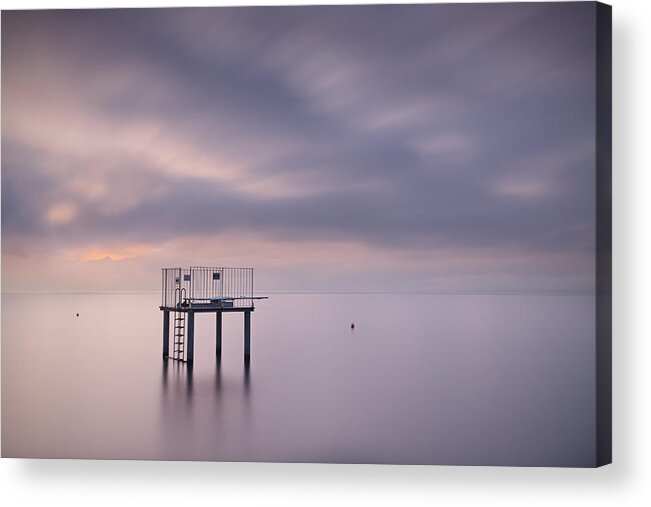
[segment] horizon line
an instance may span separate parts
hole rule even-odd
[[[342,290],[321,291],[309,290],[259,290],[254,293],[259,294],[296,295],[452,295],[456,296],[471,295],[500,296],[512,296],[516,295],[531,296],[597,296],[596,290],[588,291],[561,291],[539,290],[504,290],[500,291],[490,290],[429,290],[407,291],[375,290],[352,290],[348,291]],[[30,291],[0,290],[0,294],[14,294],[18,295],[41,294],[58,294],[62,295],[83,294],[91,295],[112,294],[160,294],[160,290],[60,290],[36,290]]]

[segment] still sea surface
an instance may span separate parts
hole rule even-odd
[[[471,464],[590,466],[594,460],[595,430],[595,296],[511,295],[278,294],[258,303],[252,317],[252,357],[248,369],[243,362],[243,314],[224,314],[222,361],[215,360],[215,314],[197,314],[194,367],[162,359],[162,315],[159,293],[119,294],[2,294],[2,456],[18,457],[307,462]]]

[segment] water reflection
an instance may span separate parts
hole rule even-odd
[[[193,365],[169,359],[163,359],[162,364],[162,390],[165,398],[169,397],[169,391],[171,387],[177,394],[180,388],[184,386],[185,396],[186,400],[191,401],[193,392]]]
[[[192,402],[195,379],[194,365],[169,359],[164,359],[162,366],[162,390],[165,398],[169,400],[173,398],[177,399],[182,398],[190,402]],[[223,392],[224,384],[222,377],[222,364],[220,359],[215,362],[214,371],[214,382],[212,386],[217,397]],[[242,384],[243,388],[242,392],[247,396],[250,394],[251,382],[251,366],[250,361],[245,361],[243,369],[243,380]],[[201,378],[199,380],[201,389],[207,389],[209,384],[201,383]],[[202,391],[202,395],[207,394]]]
[[[250,385],[250,358],[246,358],[244,364],[244,393],[247,398],[249,397]]]
[[[578,465],[589,463],[594,443],[593,404],[594,355],[586,353],[594,344],[594,298],[507,297],[321,296],[277,296],[257,317],[252,360],[243,362],[239,321],[228,327],[221,359],[215,356],[213,325],[198,326],[194,367],[160,358],[160,316],[155,310],[158,295],[3,296],[3,352],[15,360],[3,365],[3,454],[14,456],[162,459],[439,463],[549,464]],[[106,305],[131,318],[106,321]],[[85,317],[70,325],[71,307]],[[348,312],[353,305],[356,310],[354,332]],[[287,319],[286,308],[298,309],[296,318]],[[82,360],[69,362],[70,349]],[[35,307],[42,311],[42,318],[32,318]],[[63,349],[58,345],[63,338],[70,345]],[[106,349],[109,340],[117,346]]]
[[[220,354],[216,356],[215,373],[215,391],[219,397],[219,395],[222,387],[221,370],[221,356]]]
[[[193,379],[193,366],[194,365],[190,364],[185,365],[186,386],[186,390],[188,401],[192,401]]]
[[[188,458],[200,459],[203,454],[224,452],[236,442],[239,449],[247,448],[249,444],[241,440],[241,436],[248,434],[251,423],[251,409],[250,398],[252,386],[251,361],[246,361],[237,374],[233,364],[224,365],[221,358],[217,357],[213,365],[192,365],[171,360],[164,360],[161,369],[161,415],[160,428],[164,451],[181,459]]]
[[[194,392],[193,367],[190,365],[169,359],[162,360],[162,387],[161,400],[162,422],[161,426],[164,432],[173,431],[176,426],[186,426],[188,422],[192,420],[193,416],[193,396]]]

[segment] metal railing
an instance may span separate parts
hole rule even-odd
[[[195,305],[208,304],[221,304],[236,307],[253,307],[253,268],[209,267],[191,267],[189,268],[162,268],[162,307],[175,307],[181,304],[191,304]],[[185,289],[186,296],[183,301],[179,301],[179,294]]]

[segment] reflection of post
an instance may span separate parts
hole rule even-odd
[[[186,383],[187,395],[188,401],[191,401],[193,385],[193,366],[192,362],[189,362],[186,369],[186,379],[187,385]]]
[[[163,358],[167,358],[169,354],[169,326],[170,318],[169,311],[164,311],[163,314]]]
[[[248,396],[249,392],[250,382],[250,361],[247,359],[245,359],[244,374],[244,390],[246,395]]]
[[[186,360],[189,364],[193,363],[194,341],[194,311],[188,311],[187,341]]]
[[[216,355],[221,358],[222,342],[222,311],[216,311]]]
[[[215,373],[215,389],[218,394],[221,390],[221,359],[222,358],[218,357],[216,362]]]
[[[168,378],[168,361],[164,361],[163,364],[162,376],[162,380],[163,390],[165,391],[167,390]]]
[[[250,323],[251,311],[245,311],[244,314],[244,356],[246,362],[250,359],[250,329],[251,327]]]

